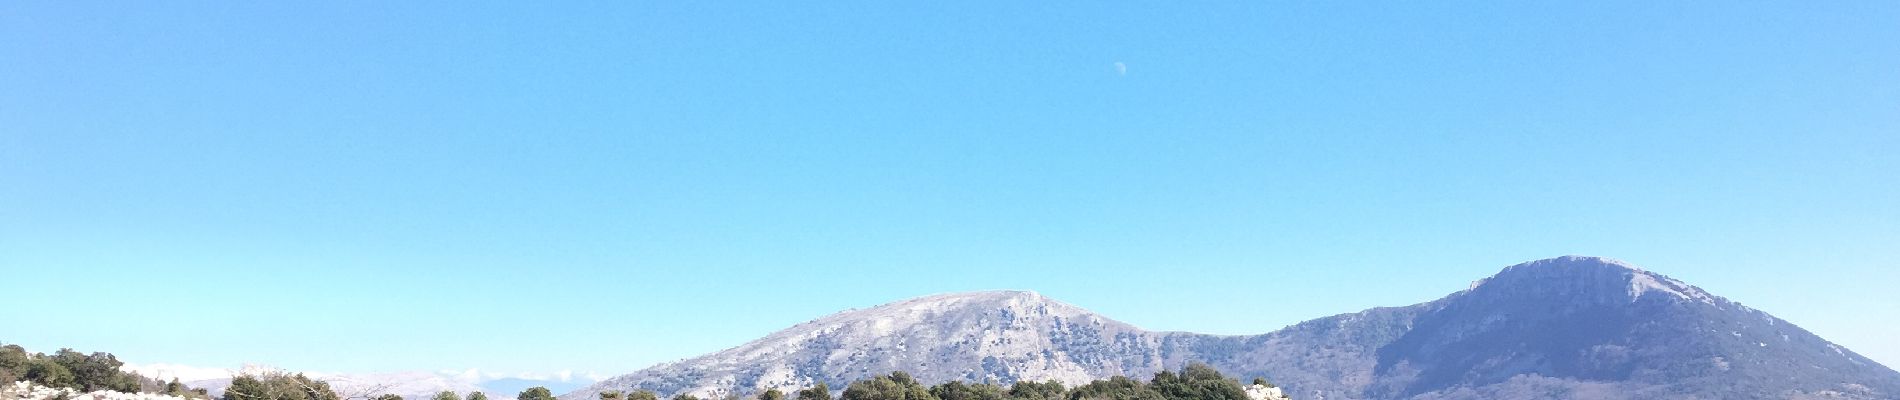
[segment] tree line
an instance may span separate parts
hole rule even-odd
[[[787,393],[777,389],[770,389],[754,396],[755,400],[1249,400],[1245,387],[1239,381],[1226,377],[1217,370],[1204,364],[1193,363],[1178,371],[1162,371],[1146,381],[1117,376],[1070,388],[1055,380],[1043,382],[1021,381],[1005,386],[988,383],[969,383],[954,381],[928,386],[921,383],[905,372],[899,371],[851,382],[836,399],[825,383]],[[256,389],[237,390],[237,380],[221,400],[349,400],[329,389],[326,383],[299,375],[274,376],[275,384],[262,382],[245,384]],[[660,400],[657,393],[647,390],[605,391],[598,394],[600,400]],[[546,387],[533,387],[518,393],[515,400],[556,400],[555,395]],[[487,396],[479,391],[463,396],[451,391],[442,391],[429,400],[488,400]],[[680,393],[668,400],[747,400],[737,395],[731,395],[718,399],[703,399],[692,394]],[[404,400],[402,396],[391,394],[365,398],[372,400]],[[1251,384],[1274,387],[1263,378],[1255,378]],[[281,393],[281,396],[253,396],[245,393]]]
[[[852,382],[841,393],[838,400],[1249,400],[1246,390],[1241,383],[1204,364],[1193,363],[1178,371],[1161,371],[1145,382],[1120,375],[1070,388],[1055,380],[1043,382],[1021,381],[1005,386],[988,383],[969,383],[953,381],[928,386],[919,382],[906,372],[898,371]],[[791,397],[776,388],[755,395],[756,400],[833,400],[829,387],[821,382],[813,387],[795,391]],[[654,392],[640,390],[632,392],[610,391],[599,393],[600,400],[658,400]],[[673,396],[670,400],[711,400],[684,393]],[[1263,378],[1255,378],[1251,384],[1274,387]],[[735,394],[718,400],[745,400]],[[523,397],[517,400],[549,400]]]
[[[132,393],[140,392],[159,393],[182,397],[201,399],[210,398],[204,390],[187,388],[175,378],[168,383],[120,370],[123,365],[113,354],[101,352],[87,354],[68,348],[63,348],[53,354],[31,353],[21,346],[9,344],[0,347],[0,384],[24,381],[46,387],[72,389],[84,392],[107,390]]]
[[[1161,371],[1146,381],[1116,376],[1067,389],[1060,381],[1021,381],[1005,386],[988,383],[947,382],[925,386],[903,370],[850,382],[836,400],[1249,400],[1243,385],[1205,364],[1193,363],[1178,371]],[[29,353],[18,345],[0,346],[0,383],[25,380],[46,387],[77,389],[84,392],[103,390],[156,393],[203,400],[211,400],[205,389],[190,389],[176,380],[161,382],[119,369],[123,364],[113,354],[100,352],[88,354],[64,348],[53,354]],[[234,377],[219,400],[404,400],[400,395],[380,393],[388,387],[358,388],[355,393],[340,393],[325,381],[297,373],[273,372],[255,375],[247,374]],[[788,394],[776,388],[757,394],[755,400],[834,400],[831,389],[823,382]],[[607,391],[599,393],[599,400],[660,400],[653,391],[639,390],[629,392]],[[488,396],[479,390],[463,396],[451,391],[437,392],[430,400],[489,400]],[[515,400],[557,400],[546,387],[533,387],[518,393]],[[682,392],[669,400],[747,400],[735,394],[718,399],[704,399]],[[1265,379],[1256,378],[1252,383],[1272,387]]]

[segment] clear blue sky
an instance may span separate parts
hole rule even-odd
[[[1900,72],[1900,2],[1233,2],[611,2],[557,5],[510,2],[7,2],[0,4],[0,286],[0,341],[112,351],[132,361],[218,366],[260,361],[296,369],[351,371],[461,368],[622,372],[724,348],[830,312],[938,292],[1007,288],[1037,291],[1147,328],[1236,334],[1265,332],[1312,317],[1432,300],[1516,262],[1568,254],[1606,255],[1637,263],[1783,317],[1893,366],[1900,360]]]

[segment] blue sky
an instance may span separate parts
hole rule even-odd
[[[1575,253],[1622,258],[1780,316],[1892,366],[1900,355],[1900,173],[1900,3],[1460,2],[1363,3],[741,2],[548,4],[354,1],[304,4],[11,2],[0,5],[0,273],[11,305],[0,309],[0,339],[33,347],[115,351],[127,360],[222,367],[252,362],[323,371],[447,370],[623,372],[724,348],[830,312],[932,293],[999,288],[1031,289],[1151,329],[1258,334],[1312,317],[1432,300],[1517,262]]]

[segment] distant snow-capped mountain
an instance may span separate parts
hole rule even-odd
[[[836,314],[804,323],[737,347],[612,378],[562,396],[562,400],[587,400],[606,390],[648,389],[666,396],[686,392],[706,398],[807,387],[821,381],[838,390],[851,381],[901,369],[929,384],[953,380],[1002,382],[1055,380],[1073,384],[1116,375],[1142,378],[1198,360],[1238,377],[1268,376],[1296,399],[1531,399],[1552,398],[1657,399],[1775,399],[1798,398],[1889,399],[1900,397],[1900,373],[1824,340],[1792,324],[1673,279],[1614,260],[1592,257],[1563,257],[1515,265],[1462,291],[1432,302],[1321,318],[1262,335],[1229,336],[1146,331],[1031,292],[1007,291],[935,295]]]
[[[328,382],[341,395],[365,395],[396,394],[412,400],[427,399],[442,391],[451,391],[464,396],[470,392],[481,391],[493,398],[509,398],[530,387],[545,387],[556,393],[575,390],[595,382],[589,378],[568,375],[566,379],[536,379],[516,377],[491,377],[476,373],[464,372],[399,371],[378,373],[304,373],[310,377]],[[272,367],[249,365],[237,370],[228,370],[220,377],[187,381],[187,385],[194,388],[206,388],[213,396],[220,396],[229,385],[233,375],[256,375],[282,371]],[[148,366],[132,370],[143,374],[153,367]],[[181,370],[176,366],[170,366],[175,371]],[[195,371],[201,375],[205,371]]]

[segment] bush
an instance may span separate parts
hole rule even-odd
[[[832,400],[827,384],[820,382],[813,387],[806,389],[802,389],[796,392],[796,400]]]
[[[334,392],[327,382],[311,379],[302,374],[269,373],[262,376],[242,375],[234,378],[221,400],[341,400],[339,395]]]
[[[44,386],[58,388],[79,388],[75,375],[67,368],[51,360],[43,359],[34,359],[27,362],[24,376],[27,380]]]
[[[517,400],[555,400],[555,398],[547,388],[538,386],[527,389],[517,395]]]

